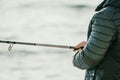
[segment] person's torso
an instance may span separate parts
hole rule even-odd
[[[113,39],[114,39],[111,45],[110,46],[110,47],[106,53],[105,57],[104,58],[100,64],[94,68],[92,68],[88,70],[87,69],[87,74],[90,73],[91,73],[92,76],[92,73],[90,72],[95,72],[94,75],[95,78],[92,79],[88,78],[84,79],[87,80],[120,80],[120,8],[110,7],[106,7],[106,11],[105,9],[106,13],[108,10],[108,13],[112,13],[114,15],[108,15],[113,18],[112,19],[112,20],[116,28],[116,34],[115,34]],[[89,35],[91,31],[92,30],[91,27],[91,25],[88,32]]]

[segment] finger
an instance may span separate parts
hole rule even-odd
[[[76,46],[73,50],[73,51],[82,50],[83,50],[84,47],[82,47],[76,48]]]
[[[73,50],[74,52],[80,49],[78,48],[74,48]]]

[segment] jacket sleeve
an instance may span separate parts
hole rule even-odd
[[[106,15],[96,14],[93,18],[92,20],[91,31],[90,35],[88,39],[87,45],[86,46],[82,52],[77,52],[74,56],[73,62],[74,66],[75,66],[81,69],[88,69],[95,66],[101,62],[101,61],[104,57],[107,52],[108,51],[111,44],[115,35],[115,28],[114,24],[111,19],[108,19],[104,17]]]

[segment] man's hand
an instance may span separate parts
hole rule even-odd
[[[80,42],[78,45],[76,45],[74,50],[72,51],[77,51],[78,50],[82,51],[84,47],[85,47],[87,42],[85,41]]]

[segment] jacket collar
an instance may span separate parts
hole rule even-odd
[[[107,6],[116,6],[120,5],[118,2],[120,2],[120,0],[104,0],[103,2],[99,4],[95,10],[95,11],[99,11]],[[118,4],[117,5],[117,3],[118,3]]]

